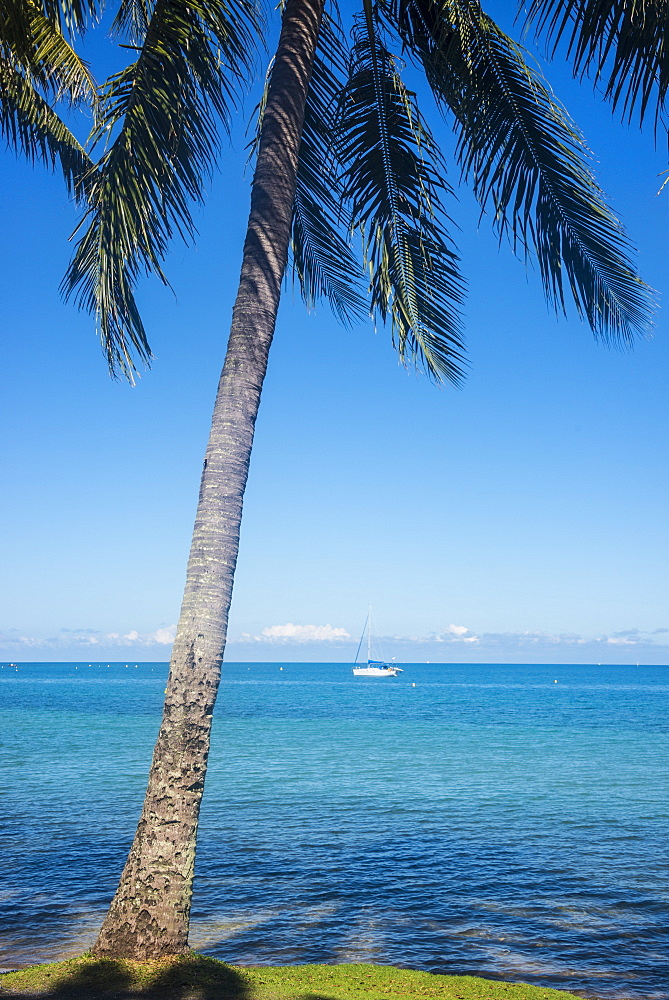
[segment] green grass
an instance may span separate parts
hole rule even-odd
[[[32,967],[0,977],[0,996],[14,995],[25,1000],[34,995],[62,1000],[92,1000],[99,997],[114,1000],[136,997],[148,1000],[300,1000],[437,1000],[579,1000],[570,994],[541,987],[462,976],[448,976],[368,964],[319,965],[241,968],[193,953],[186,956],[147,963],[94,959],[88,956],[66,961]]]

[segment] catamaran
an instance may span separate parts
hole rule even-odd
[[[401,668],[382,659],[373,658],[374,648],[373,627],[371,605],[367,617],[361,636],[352,671],[355,676],[382,677],[394,677],[403,672]],[[366,665],[357,662],[363,642],[366,633],[367,637],[367,661]]]

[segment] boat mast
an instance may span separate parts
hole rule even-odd
[[[354,667],[358,662],[359,655],[363,643],[365,634],[365,630],[369,624],[369,614],[361,632],[360,639],[354,661]]]
[[[368,608],[368,631],[367,654],[367,661],[369,665],[371,658],[371,642],[372,616],[371,603]]]

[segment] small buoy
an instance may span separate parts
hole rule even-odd
[[[554,683],[556,684],[559,682],[556,680],[554,680]]]
[[[412,682],[412,687],[415,688],[416,686],[415,682]]]
[[[282,671],[283,669],[283,667],[280,667],[279,670]]]

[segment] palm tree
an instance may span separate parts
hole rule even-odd
[[[221,672],[243,501],[257,412],[288,256],[307,303],[324,295],[345,322],[366,309],[388,325],[402,362],[420,364],[434,380],[461,380],[464,357],[460,311],[464,288],[444,206],[450,194],[443,155],[403,78],[404,60],[422,69],[439,108],[456,133],[456,163],[497,231],[522,257],[535,259],[547,298],[560,311],[570,297],[597,337],[628,345],[650,322],[650,293],[635,272],[626,235],[595,182],[582,136],[523,52],[472,0],[362,0],[348,45],[334,5],[324,12],[322,0],[286,0],[278,49],[261,107],[257,154],[239,289],[205,457],[184,599],[171,662],[162,722],[154,754],[143,811],[121,881],[94,949],[96,955],[148,959],[186,950],[198,816],[206,770],[211,720]],[[95,139],[113,136],[90,185],[87,224],[65,281],[66,290],[97,315],[111,370],[131,376],[135,359],[151,356],[132,290],[144,272],[162,273],[161,262],[172,233],[192,234],[188,198],[199,198],[216,144],[215,117],[227,120],[233,98],[231,69],[243,75],[258,22],[254,10],[242,0],[157,0],[149,20],[138,0],[124,0],[116,23],[138,50],[137,61],[106,84]]]

